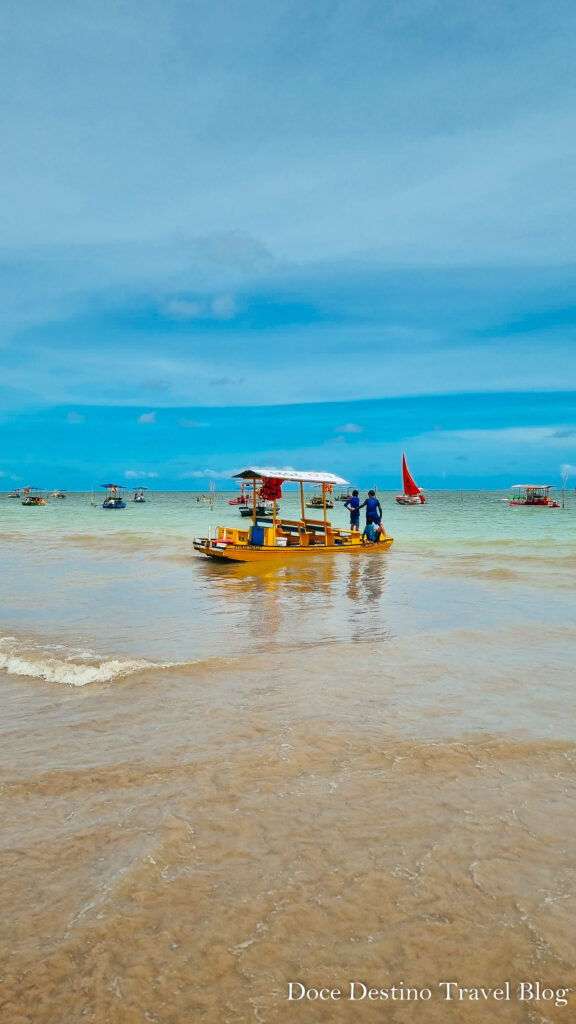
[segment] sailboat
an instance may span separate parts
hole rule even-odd
[[[405,455],[403,452],[402,463],[403,485],[403,494],[396,497],[396,502],[405,505],[421,505],[427,502],[424,495],[413,479],[407,466]]]

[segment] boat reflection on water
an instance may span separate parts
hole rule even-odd
[[[300,559],[295,563],[238,563],[234,564],[199,562],[198,571],[219,600],[223,600],[236,629],[241,628],[248,634],[254,649],[275,642],[285,647],[299,647],[338,642],[366,642],[388,640],[392,637],[386,608],[387,560],[378,558],[357,559],[317,558],[311,555]]]

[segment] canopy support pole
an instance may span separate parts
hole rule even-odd
[[[277,501],[274,497],[273,504],[273,545],[276,546],[276,507]]]
[[[327,525],[327,520],[326,497],[326,484],[322,482],[323,513],[324,517],[324,528],[325,546],[328,546]]]

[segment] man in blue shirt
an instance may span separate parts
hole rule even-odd
[[[359,532],[360,510],[359,512],[360,506],[358,491],[354,490],[351,497],[345,503],[344,507],[348,509],[350,513],[350,527],[352,532]]]
[[[369,490],[367,499],[359,506],[359,510],[366,507],[366,525],[362,537],[363,544],[366,537],[371,544],[379,540],[382,517],[382,510],[379,500],[376,498],[374,490]]]

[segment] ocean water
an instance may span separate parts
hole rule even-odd
[[[1,780],[3,799],[0,875],[2,892],[0,1017],[11,1024],[194,1024],[266,1022],[567,1022],[576,1018],[574,951],[575,776],[574,589],[576,570],[576,495],[567,492],[564,510],[510,508],[496,492],[436,492],[423,508],[397,507],[392,494],[381,494],[386,530],[396,538],[390,551],[329,555],[263,567],[215,565],[192,551],[192,539],[219,523],[234,524],[241,517],[220,493],[212,508],[192,494],[152,494],[146,504],[107,513],[82,493],[32,509],[0,494],[2,587],[0,593]],[[283,496],[281,515],[298,517],[298,494]],[[338,504],[330,518],[344,526],[348,513]]]

